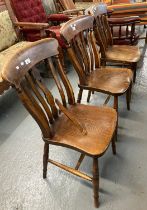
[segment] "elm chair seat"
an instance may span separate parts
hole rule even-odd
[[[88,134],[83,136],[83,135],[75,126],[65,115],[61,115],[61,116],[58,120],[53,126],[53,130],[56,130],[56,134],[52,140],[48,139],[50,140],[47,140],[53,144],[63,145],[61,146],[67,145],[71,148],[75,149],[90,156],[94,156],[99,157],[105,152],[108,147],[110,143],[110,139],[112,139],[113,134],[116,124],[117,119],[116,116],[116,112],[110,108],[108,107],[100,107],[78,104],[75,106],[69,106],[68,109],[71,115],[75,116],[77,120],[79,120],[80,123],[85,125],[85,128]]]
[[[131,63],[137,63],[140,59],[140,51],[138,47],[136,46],[120,45],[122,46],[118,45],[111,45],[113,46],[109,46],[105,53],[106,55],[106,60],[111,61]]]
[[[102,67],[99,69],[97,69],[94,71],[88,76],[87,77],[87,83],[86,86],[79,85],[80,86],[86,88],[87,85],[87,89],[92,89],[96,91],[99,90],[99,91],[113,95],[121,94],[125,93],[128,89],[132,81],[133,77],[132,71],[130,69],[122,68],[114,68],[106,67],[108,68]]]

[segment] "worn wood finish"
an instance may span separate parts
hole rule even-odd
[[[67,23],[61,28],[61,33],[66,41],[67,45],[67,50],[70,58],[79,77],[79,87],[80,89],[78,97],[78,103],[80,103],[82,97],[82,93],[84,89],[90,91],[88,97],[88,102],[92,91],[100,92],[111,95],[115,97],[124,94],[129,89],[132,79],[132,72],[130,69],[122,68],[111,68],[102,67],[100,63],[100,56],[96,44],[96,42],[93,30],[93,20],[94,20],[92,16],[82,16],[71,20]]]
[[[109,107],[100,107],[78,104],[75,103],[74,93],[71,85],[64,71],[58,56],[58,42],[54,39],[44,39],[32,43],[27,47],[24,48],[18,53],[11,55],[2,71],[2,77],[5,81],[10,83],[16,90],[20,99],[26,108],[38,124],[41,130],[43,139],[45,143],[44,145],[43,166],[43,178],[46,178],[47,172],[47,166],[48,162],[88,181],[92,181],[94,192],[94,199],[96,207],[98,207],[98,197],[99,192],[98,185],[98,174],[97,159],[105,153],[111,142],[113,149],[116,142],[113,140],[116,130],[117,118],[117,114],[115,110]],[[51,144],[69,148],[82,153],[81,157],[78,162],[76,169],[64,165],[50,159],[49,156],[49,145]],[[60,95],[62,103],[57,99],[54,99],[52,94],[43,82],[35,65],[45,59],[47,59],[49,67]],[[93,178],[79,171],[78,169],[85,155],[87,155],[94,159],[93,174]],[[65,95],[67,95],[67,101],[65,96]]]
[[[55,3],[57,10],[57,11],[62,12],[65,14],[74,15],[79,15],[84,14],[85,9],[83,8],[79,8],[81,9],[76,8],[76,6],[73,1],[74,0],[56,0]]]
[[[106,15],[104,15],[106,11],[101,9],[100,11],[98,6],[94,6],[90,8],[89,8],[87,12],[88,12],[95,17],[95,19],[94,30],[97,43],[100,47],[100,49],[102,56],[102,63],[106,64],[108,61],[113,63],[114,64],[116,63],[122,65],[126,65],[130,67],[134,72],[134,80],[135,82],[136,68],[137,63],[139,60],[141,55],[138,47],[137,46],[119,45],[113,45],[112,36],[112,35],[107,19]]]

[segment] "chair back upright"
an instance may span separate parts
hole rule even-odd
[[[107,18],[107,5],[104,3],[101,3],[94,5],[88,8],[85,12],[87,14],[89,14],[93,16],[95,20],[94,23],[94,30],[97,43],[100,47],[101,53],[102,53],[102,57],[105,57],[105,53],[108,48],[108,47],[113,45],[113,40],[111,30],[108,23]]]
[[[78,75],[79,76],[80,84],[85,85],[86,85],[87,79],[91,72],[95,70],[95,67],[99,67],[100,65],[100,58],[98,50],[96,44],[93,29],[93,25],[94,17],[87,15],[85,16],[81,16],[74,18],[63,25],[60,32],[63,37],[64,38],[67,45],[67,51],[69,56]]]
[[[8,6],[8,4],[10,4],[18,21],[23,22],[33,22],[37,23],[38,22],[43,23],[47,23],[47,17],[41,1],[41,0],[23,0],[5,0]]]
[[[56,39],[52,38],[47,38],[32,43],[27,49],[23,48],[19,54],[15,54],[9,57],[5,66],[3,69],[2,74],[3,79],[9,82],[13,86],[14,86],[17,92],[19,97],[23,104],[38,124],[42,132],[43,137],[44,141],[47,138],[52,138],[56,132],[52,128],[52,126],[59,116],[57,107],[56,107],[54,99],[51,93],[47,87],[43,82],[38,72],[40,71],[35,67],[37,63],[47,58],[49,68],[52,73],[54,79],[59,91],[62,101],[62,102],[65,107],[67,106],[66,95],[68,99],[68,103],[73,105],[75,102],[74,94],[71,86],[69,81],[66,76],[63,69],[58,56],[58,43]],[[57,73],[58,71],[60,78],[62,78],[62,86]]]
[[[57,0],[58,3],[62,9],[63,10],[69,10],[76,9],[76,7],[73,1],[74,0]]]

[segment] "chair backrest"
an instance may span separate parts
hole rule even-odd
[[[105,56],[105,52],[107,48],[111,45],[113,45],[113,40],[111,30],[109,26],[109,24],[107,18],[107,5],[104,3],[100,3],[95,5],[94,5],[88,8],[85,12],[86,14],[90,14],[95,18],[94,25],[95,36],[98,44],[100,46],[102,55],[103,57]]]
[[[61,5],[60,6],[63,10],[67,10],[76,9],[76,7],[73,1],[74,0],[56,0],[59,2],[57,3]]]
[[[7,10],[3,10],[5,11],[0,12],[0,51],[4,50],[4,49],[8,48],[14,44],[16,43],[17,39],[17,38],[12,22],[10,18]]]
[[[93,31],[93,27],[94,17],[87,15],[86,16],[82,16],[74,18],[63,25],[60,32],[63,37],[64,38],[67,45],[67,51],[75,69],[79,77],[80,83],[81,84],[86,85],[87,79],[86,77],[94,70],[95,70],[95,67],[99,67],[100,66],[99,53],[97,48]]]
[[[5,0],[6,4],[8,8],[12,7],[14,13],[18,21],[25,22],[38,22],[43,23],[47,22],[47,17],[41,1],[41,0],[9,0]]]
[[[45,59],[49,60],[48,61],[49,68],[52,73],[57,86],[60,93],[63,105],[66,107],[67,104],[66,97],[67,94],[68,102],[70,104],[74,104],[75,102],[74,94],[71,86],[65,74],[59,59],[58,56],[58,43],[56,39],[51,38],[49,39],[43,39],[32,43],[29,47],[23,48],[19,54],[15,54],[9,57],[5,66],[3,69],[2,74],[3,79],[7,81],[14,86],[17,91],[19,97],[23,103],[26,108],[38,124],[42,132],[44,138],[50,138],[54,136],[54,132],[56,132],[52,130],[52,125],[54,121],[58,119],[58,110],[55,104],[54,99],[51,93],[48,89],[43,83],[39,74],[35,66],[36,64]],[[63,88],[59,79],[58,75],[55,75],[58,71],[60,78],[62,78],[62,84],[64,84],[64,88]]]

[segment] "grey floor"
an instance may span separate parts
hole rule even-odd
[[[21,104],[18,99],[14,90],[10,90],[0,98],[0,188],[0,210],[90,210],[95,209],[93,206],[93,193],[91,184],[78,178],[51,165],[48,166],[48,173],[46,181],[42,179],[42,165],[43,143],[40,132],[36,124]],[[117,148],[117,156],[112,156],[111,146],[104,156],[100,160],[100,210],[147,210],[147,118],[147,53],[143,40],[140,48],[142,52],[142,62],[139,63],[138,67],[136,84],[133,87],[133,92],[131,106],[131,111],[126,111],[125,96],[119,98],[119,124]],[[51,146],[50,157],[61,162],[74,166],[79,157],[79,153],[68,150],[58,147]],[[90,158],[85,158],[81,166],[81,170],[85,171],[86,173],[91,174],[92,162]],[[105,97],[101,94],[96,94],[92,96],[90,104],[101,105]],[[75,94],[77,95],[77,77],[71,67],[68,75],[74,87]],[[57,94],[53,81],[50,79],[48,82],[55,95]],[[87,92],[85,92],[82,102],[86,103]]]

